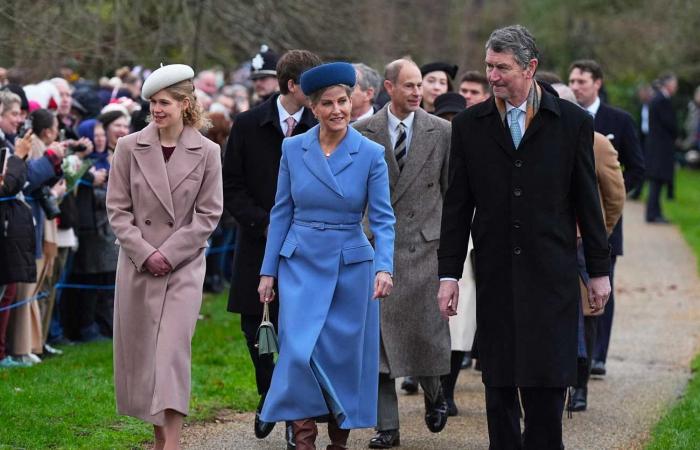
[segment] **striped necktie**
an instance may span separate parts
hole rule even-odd
[[[517,108],[513,108],[508,112],[509,118],[509,126],[511,135],[515,148],[517,149],[521,141],[522,137],[522,132],[519,123],[519,118],[522,111]]]
[[[402,170],[405,164],[407,155],[406,140],[407,136],[405,123],[400,122],[397,128],[399,133],[396,143],[394,147],[394,154],[399,167],[400,172]]]

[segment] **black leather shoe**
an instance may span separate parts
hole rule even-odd
[[[413,377],[405,377],[401,384],[401,389],[405,391],[406,391],[407,394],[414,394],[418,392],[418,381]]]
[[[570,410],[576,412],[581,411],[585,411],[587,408],[587,386],[582,388],[574,388],[570,400]]]
[[[425,406],[425,422],[429,430],[434,433],[437,433],[443,430],[447,422],[448,414],[448,407],[441,387],[440,389],[436,401],[432,403],[428,400],[427,396],[424,396]]]
[[[606,371],[605,362],[601,361],[594,360],[592,363],[591,370],[591,374],[594,375],[602,376],[606,375]]]
[[[286,449],[289,450],[295,450],[296,446],[294,436],[293,426],[292,426],[291,422],[287,422],[289,423],[286,423],[285,438],[286,442]]]
[[[461,363],[461,369],[467,369],[471,368],[472,363],[472,359],[469,353],[470,352],[465,352],[465,355]]]
[[[271,432],[275,426],[275,422],[266,422],[261,420],[260,415],[263,404],[266,396],[262,395],[260,401],[256,410],[255,418],[254,427],[255,436],[259,439],[267,437]]]
[[[398,429],[394,430],[389,430],[379,431],[375,437],[371,438],[369,444],[369,448],[378,449],[386,449],[400,446],[400,437],[399,430]]]
[[[453,399],[448,399],[446,400],[448,409],[447,408],[447,413],[449,417],[457,416],[459,411]]]

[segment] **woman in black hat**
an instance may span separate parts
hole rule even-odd
[[[439,95],[452,91],[452,85],[451,81],[455,76],[459,67],[442,62],[435,62],[426,64],[421,67],[421,72],[423,79],[423,109],[428,112],[434,113],[435,109],[434,101]]]

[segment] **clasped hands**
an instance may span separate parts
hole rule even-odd
[[[157,250],[149,256],[145,262],[144,266],[154,277],[158,277],[163,276],[167,274],[172,271],[172,267],[168,260]]]
[[[393,285],[393,281],[391,275],[387,272],[378,272],[375,277],[373,299],[384,298],[390,295]],[[268,303],[273,301],[276,294],[274,289],[275,277],[263,275],[260,279],[258,290],[259,296],[259,301],[262,303]]]

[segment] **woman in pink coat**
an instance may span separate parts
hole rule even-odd
[[[190,66],[170,65],[156,70],[143,84],[143,97],[150,101],[150,124],[141,131],[121,138],[117,144],[109,177],[107,204],[110,222],[120,247],[116,279],[114,314],[114,376],[118,412],[145,420],[154,425],[156,449],[178,449],[183,417],[188,414],[191,378],[191,341],[200,309],[205,268],[205,252],[208,238],[217,225],[223,205],[219,146],[201,135],[198,130],[205,124],[203,113],[195,98],[192,80],[194,74]]]

